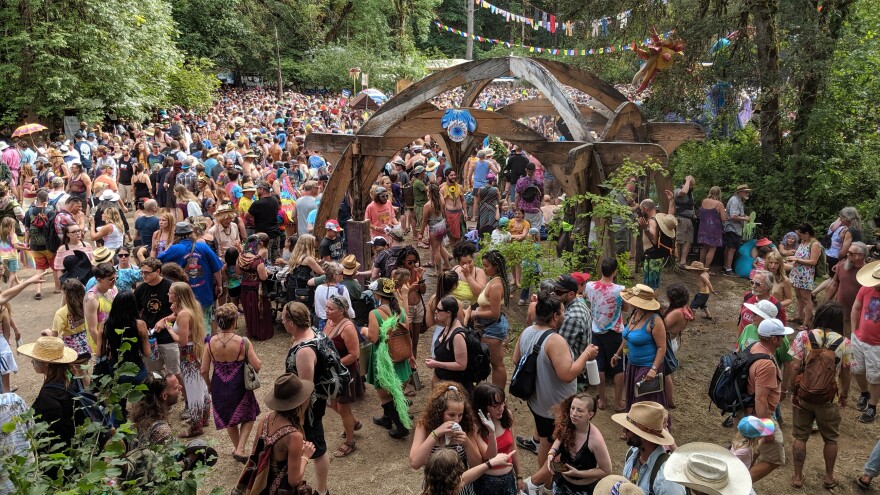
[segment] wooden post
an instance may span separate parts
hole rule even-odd
[[[369,222],[365,220],[356,220],[353,218],[346,223],[345,233],[347,244],[347,250],[349,254],[353,254],[360,263],[363,270],[372,267],[372,253],[369,242],[371,238]]]
[[[474,0],[467,0],[467,26],[468,36],[466,40],[466,60],[473,60],[474,30]]]

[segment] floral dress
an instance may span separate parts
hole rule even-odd
[[[181,373],[183,377],[183,383],[186,393],[187,405],[190,415],[192,429],[207,426],[211,407],[211,399],[207,386],[200,372],[201,365],[200,360],[201,356],[196,355],[193,342],[189,341],[185,346],[180,348]],[[173,327],[175,334],[178,330],[176,322]]]
[[[789,277],[793,287],[797,289],[809,290],[813,290],[814,286],[815,272],[815,266],[812,266],[799,263],[795,263],[793,268],[790,273]],[[815,241],[807,243],[800,243],[798,246],[794,256],[798,259],[802,260],[806,260],[810,258],[811,247]]]

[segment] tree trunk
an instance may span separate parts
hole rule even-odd
[[[772,163],[777,161],[781,143],[780,116],[780,98],[781,86],[779,68],[779,49],[777,39],[775,16],[778,10],[778,0],[750,0],[747,5],[752,14],[757,51],[757,65],[760,90],[759,103],[761,108],[760,113],[760,128],[762,152],[764,160]]]
[[[852,0],[837,0],[823,5],[815,28],[809,30],[817,34],[810,41],[804,44],[806,58],[810,60],[813,69],[802,72],[800,80],[796,82],[798,89],[798,103],[797,114],[793,128],[792,155],[800,155],[808,139],[807,132],[811,115],[817,101],[819,92],[823,89],[829,71],[824,69],[831,62],[836,44],[842,33],[842,27],[849,13]],[[818,2],[811,2],[808,8],[812,11],[817,11]],[[803,35],[809,35],[805,28]]]

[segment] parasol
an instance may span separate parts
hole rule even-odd
[[[12,136],[13,138],[20,137],[47,130],[47,127],[37,123],[33,123],[29,124],[26,124],[19,127],[13,132]]]

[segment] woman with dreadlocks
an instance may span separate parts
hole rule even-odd
[[[489,346],[492,375],[492,383],[502,389],[506,384],[507,376],[504,361],[504,353],[503,342],[508,333],[509,324],[501,309],[502,304],[507,305],[509,298],[508,274],[504,256],[498,250],[490,250],[482,256],[483,270],[488,280],[477,298],[477,306],[470,314],[475,329],[482,332],[482,342]]]

